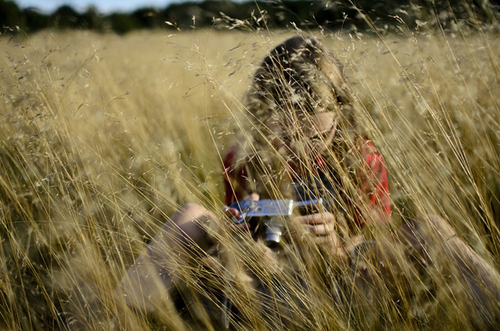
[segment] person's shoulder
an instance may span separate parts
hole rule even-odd
[[[224,166],[225,168],[232,167],[237,163],[237,159],[239,154],[240,154],[242,148],[242,144],[241,141],[237,140],[230,145],[226,152],[223,160]]]
[[[358,140],[359,142],[359,149],[362,155],[366,157],[366,156],[374,154],[379,154],[378,150],[375,144],[368,138],[364,136],[360,136]]]

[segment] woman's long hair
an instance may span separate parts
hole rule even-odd
[[[335,198],[344,200],[344,205],[354,205],[350,197],[354,196],[352,176],[354,172],[352,168],[359,156],[353,154],[355,142],[358,137],[354,101],[343,74],[343,67],[330,50],[315,37],[305,36],[296,36],[286,40],[273,49],[263,61],[254,76],[253,81],[247,96],[246,113],[250,123],[251,139],[247,139],[241,151],[239,159],[246,166],[251,190],[258,193],[263,198],[281,198],[287,190],[283,188],[293,179],[293,172],[297,170],[302,178],[317,165],[306,162],[302,162],[290,175],[290,154],[283,151],[288,146],[279,143],[281,139],[281,128],[294,125],[308,115],[323,112],[335,112],[337,121],[337,131],[333,143],[323,157],[330,170],[330,183],[342,192]]]
[[[247,108],[254,128],[259,128],[261,135],[265,136],[269,134],[269,130],[273,130],[276,123],[281,123],[293,117],[300,111],[313,114],[319,111],[334,111],[340,115],[341,126],[349,130],[354,130],[355,122],[352,105],[353,100],[343,73],[343,67],[328,48],[315,37],[305,36],[296,36],[286,40],[271,51],[261,64],[256,72],[249,92],[247,96]]]

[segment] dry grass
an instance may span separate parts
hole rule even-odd
[[[243,110],[242,100],[251,76],[266,52],[293,32],[254,33],[196,31],[170,34],[164,32],[140,32],[121,37],[83,32],[59,33],[43,32],[18,42],[2,40],[1,77],[0,210],[2,243],[0,247],[0,321],[5,329],[81,328],[86,329],[146,329],[156,327],[139,314],[134,314],[112,295],[114,288],[134,258],[178,206],[186,202],[196,202],[218,210],[222,204],[221,157],[239,129],[238,120]],[[494,34],[476,32],[465,35],[445,35],[439,32],[416,36],[409,32],[396,36],[378,37],[342,34],[326,35],[322,37],[345,65],[346,73],[361,105],[363,126],[384,154],[392,181],[391,187],[396,223],[416,214],[436,214],[446,219],[477,252],[497,266],[500,261],[499,217],[500,173],[500,65],[498,58],[500,43]],[[314,320],[326,325],[332,321],[333,308],[322,306]],[[182,330],[182,321],[172,318],[170,328]],[[334,328],[349,328],[337,320]],[[309,305],[317,307],[324,303],[319,299]]]

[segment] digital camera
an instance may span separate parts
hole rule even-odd
[[[240,213],[240,218],[233,218],[233,221],[238,224],[245,222],[250,225],[250,229],[255,239],[261,238],[266,246],[271,247],[275,247],[280,245],[282,235],[284,228],[284,222],[292,216],[295,208],[300,208],[300,210],[309,210],[313,209],[322,203],[322,199],[318,199],[296,202],[290,199],[284,199],[282,200],[258,200],[260,201],[245,200],[233,202],[229,207],[237,209]]]

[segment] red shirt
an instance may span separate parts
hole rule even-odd
[[[359,189],[360,195],[364,201],[365,209],[356,207],[357,212],[354,216],[355,221],[359,226],[363,226],[367,217],[362,214],[361,210],[372,210],[375,214],[376,222],[381,223],[386,223],[390,222],[391,216],[391,209],[389,195],[389,188],[387,172],[383,159],[372,142],[366,139],[362,139],[362,143],[359,150],[364,159],[364,170],[356,175],[362,180],[357,181],[360,185]],[[225,200],[226,204],[243,199],[246,194],[253,193],[247,191],[247,175],[245,171],[245,166],[236,167],[236,158],[240,149],[240,144],[238,143],[232,146],[227,153],[224,159]],[[317,161],[322,164],[322,159]]]
[[[389,185],[387,172],[383,158],[378,152],[374,144],[370,141],[366,139],[363,139],[363,143],[359,150],[364,159],[364,172],[357,175],[362,177],[360,188],[359,187],[361,193],[367,200],[367,207],[378,214],[377,220],[381,223],[388,223],[391,219],[391,210],[389,194]]]

